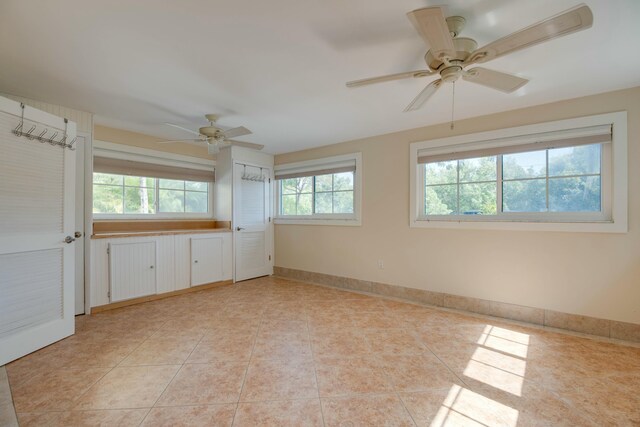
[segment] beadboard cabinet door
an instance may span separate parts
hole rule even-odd
[[[224,246],[224,240],[223,236],[209,236],[205,237],[191,237],[191,286],[194,286],[211,283],[223,280],[224,274],[224,264],[223,260]]]
[[[143,242],[109,243],[110,301],[114,302],[156,294],[156,263],[156,241]]]

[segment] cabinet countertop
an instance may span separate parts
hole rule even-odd
[[[134,237],[165,236],[170,235],[193,234],[216,233],[223,233],[233,231],[229,228],[218,228],[214,229],[201,229],[179,230],[150,231],[136,232],[109,232],[94,234],[90,237],[92,239],[119,238]]]

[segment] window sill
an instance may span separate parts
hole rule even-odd
[[[278,218],[274,218],[274,223],[277,225],[308,225],[343,226],[361,226],[361,220],[356,218],[350,219],[332,219],[310,218],[306,219],[296,218],[284,218],[280,217]]]
[[[467,229],[490,230],[536,231],[575,232],[618,233],[627,233],[628,229],[626,224],[612,221],[584,222],[544,222],[492,220],[436,220],[418,219],[410,223],[410,228]]]

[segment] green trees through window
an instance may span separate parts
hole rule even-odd
[[[354,172],[342,172],[331,174],[284,179],[279,181],[280,207],[280,214],[284,216],[296,216],[320,214],[354,214]]]
[[[93,173],[93,214],[136,214],[149,215],[159,213],[207,213],[209,209],[209,183],[190,181],[162,179],[101,173]]]
[[[499,213],[522,212],[597,212],[601,210],[601,144],[543,150],[521,153],[430,163],[424,164],[424,215],[495,215]]]

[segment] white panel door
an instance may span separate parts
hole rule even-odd
[[[191,238],[191,286],[194,286],[216,282],[223,280],[224,273],[223,268],[223,251],[224,241],[222,236],[214,237],[195,237]]]
[[[233,189],[234,208],[235,270],[235,280],[240,281],[272,274],[271,247],[270,196],[270,169],[235,163]],[[265,177],[264,181],[247,179],[249,177],[261,174]]]
[[[155,294],[156,290],[156,241],[146,242],[116,243],[109,243],[110,302],[115,302]]]
[[[17,102],[0,97],[0,366],[74,333],[74,262],[75,252],[73,240],[65,244],[65,237],[74,235],[75,183],[75,151],[13,135],[12,130],[19,122],[22,109]],[[25,111],[25,132],[35,125],[34,135],[38,135],[47,128],[47,137],[58,131],[57,140],[63,134],[64,124],[63,119],[26,106]],[[75,123],[69,122],[67,128],[70,139],[76,136]]]

